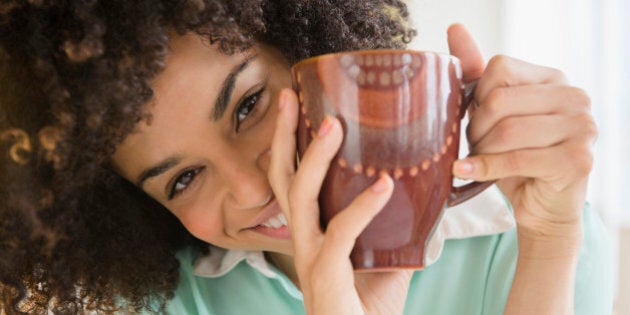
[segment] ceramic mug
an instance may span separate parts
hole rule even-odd
[[[324,229],[331,218],[350,204],[357,195],[375,182],[381,173],[388,173],[394,181],[394,189],[391,199],[357,239],[350,257],[355,270],[424,269],[425,250],[432,233],[445,208],[458,204],[477,194],[493,183],[472,182],[461,187],[453,187],[452,164],[458,157],[461,120],[472,97],[473,87],[462,84],[462,72],[459,60],[452,55],[406,50],[364,50],[323,55],[301,61],[292,67],[294,87],[298,95],[300,106],[297,141],[298,155],[302,156],[326,115],[331,115],[340,119],[344,132],[344,140],[328,171],[319,196],[322,225]]]

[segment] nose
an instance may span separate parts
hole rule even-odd
[[[262,207],[271,201],[273,194],[268,181],[267,173],[270,161],[270,151],[266,150],[253,158],[249,158],[246,156],[235,154],[227,157],[225,166],[220,171],[227,189],[226,200],[227,206],[232,209],[252,209]]]

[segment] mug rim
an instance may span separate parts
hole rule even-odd
[[[455,60],[457,63],[461,63],[460,59],[452,54],[446,53],[441,52],[409,49],[398,49],[387,48],[383,49],[362,49],[346,51],[342,51],[323,54],[318,55],[307,58],[299,61],[293,64],[290,68],[294,69],[302,65],[307,64],[318,61],[324,59],[337,58],[341,56],[348,55],[371,55],[387,53],[397,54],[401,54],[408,53],[415,55],[427,55],[427,54],[445,57]]]

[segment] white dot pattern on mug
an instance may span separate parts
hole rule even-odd
[[[385,88],[403,83],[406,80],[411,80],[420,67],[422,62],[419,57],[411,54],[393,55],[373,55],[369,54],[364,56],[360,55],[355,56],[349,55],[344,55],[339,58],[339,65],[351,79],[356,81],[359,86],[379,86]]]
[[[420,67],[422,62],[418,56],[404,53],[393,55],[345,55],[340,57],[339,63],[349,77],[353,79],[360,85],[368,85],[388,87],[393,84],[397,85],[412,78]],[[447,154],[450,147],[454,144],[454,140],[459,129],[459,119],[449,128],[451,133],[445,137],[445,142],[431,158],[422,160],[418,165],[407,167],[397,167],[392,169],[375,167],[374,165],[366,165],[359,163],[349,164],[348,160],[343,157],[339,157],[334,160],[341,169],[349,169],[356,174],[362,174],[370,178],[378,174],[388,174],[397,180],[405,176],[414,177],[429,170],[432,164],[439,163],[443,155]],[[302,122],[307,128],[312,139],[317,138],[316,126],[307,118],[308,110],[304,104],[300,108]],[[390,71],[383,67],[392,65],[400,68]],[[456,118],[460,115],[460,106],[455,109]],[[303,95],[299,91],[299,101],[303,104]],[[301,84],[302,78],[297,76],[298,84]],[[462,98],[460,94],[457,100],[461,103]]]
[[[437,163],[441,160],[443,156],[447,154],[448,150],[454,142],[454,134],[458,129],[458,122],[455,122],[452,127],[453,134],[447,135],[445,142],[442,146],[439,151],[434,154],[430,159],[423,160],[418,166],[414,166],[403,168],[399,167],[392,169],[382,168],[378,168],[372,165],[368,165],[366,166],[360,163],[349,165],[347,160],[343,157],[339,157],[335,159],[338,166],[343,169],[350,169],[357,174],[363,174],[370,178],[377,173],[382,174],[388,174],[394,178],[399,179],[405,175],[408,175],[412,177],[418,176],[421,171],[427,171],[433,163]],[[302,121],[307,128],[312,139],[316,138],[317,134],[310,120],[306,116],[307,112],[304,109]]]

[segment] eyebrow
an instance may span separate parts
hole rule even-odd
[[[136,183],[138,187],[142,188],[145,182],[150,178],[158,176],[164,173],[181,162],[182,159],[179,157],[169,157],[156,165],[145,170],[139,175]]]
[[[251,55],[245,59],[242,63],[234,67],[228,75],[224,81],[221,89],[215,103],[213,115],[212,117],[214,121],[220,120],[222,117],[227,107],[230,102],[231,96],[234,89],[235,83],[238,75],[244,71],[253,59],[254,60],[258,55]]]
[[[221,119],[230,101],[232,92],[233,92],[236,80],[239,74],[245,70],[251,61],[255,59],[258,55],[250,55],[243,62],[235,66],[223,82],[222,87],[216,100],[212,117],[214,121]],[[182,159],[181,157],[174,156],[165,159],[154,166],[148,168],[141,172],[137,179],[136,184],[138,187],[142,188],[145,182],[149,179],[163,174],[180,163]]]

